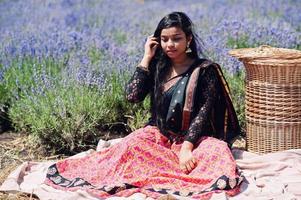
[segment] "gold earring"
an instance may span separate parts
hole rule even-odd
[[[189,46],[190,44],[188,42],[187,47],[185,53],[191,53],[192,51],[190,47]]]

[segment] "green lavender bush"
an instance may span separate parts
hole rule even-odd
[[[236,74],[233,75],[225,74],[225,77],[227,81],[230,88],[231,96],[233,104],[242,130],[242,132],[244,135],[246,131],[245,128],[246,124],[245,111],[245,95],[244,80],[245,74],[243,70],[239,70]]]
[[[18,95],[14,100],[10,102],[9,116],[17,132],[23,132],[29,135],[29,142],[36,147],[41,147],[47,153],[69,153],[71,154],[85,150],[95,146],[100,138],[107,139],[114,137],[120,137],[129,132],[141,126],[147,119],[145,103],[134,105],[125,101],[124,89],[128,76],[111,72],[107,79],[105,87],[100,89],[96,87],[79,84],[71,80],[68,82],[57,79],[50,79],[49,87],[44,87],[40,88],[43,84],[41,81],[39,85],[30,84],[30,78],[34,76],[28,72],[17,74],[13,72],[17,79],[22,81],[22,85],[27,86],[22,88]],[[23,68],[30,68],[43,65],[36,61],[28,60],[23,62]],[[11,83],[10,86],[11,91],[19,91],[18,84]],[[61,64],[52,62],[48,64],[51,69],[54,69]],[[120,135],[111,135],[115,131]],[[5,78],[12,80],[11,76]],[[34,83],[38,83],[36,79]]]

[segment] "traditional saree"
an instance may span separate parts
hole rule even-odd
[[[213,193],[218,193],[223,191],[232,196],[239,192],[239,186],[243,179],[236,167],[236,164],[226,141],[233,138],[233,135],[228,136],[227,133],[232,131],[236,124],[231,123],[237,118],[225,117],[230,112],[234,112],[232,104],[227,106],[228,93],[223,93],[223,107],[218,107],[223,109],[219,110],[223,116],[223,120],[217,121],[219,118],[210,118],[211,122],[214,126],[216,138],[204,135],[199,137],[194,146],[193,155],[197,161],[197,167],[187,174],[180,170],[178,157],[182,143],[185,138],[182,132],[175,137],[171,137],[162,133],[156,126],[149,124],[133,132],[121,140],[121,142],[101,151],[85,157],[77,159],[67,159],[60,161],[49,167],[45,183],[55,188],[68,191],[72,191],[81,189],[101,199],[104,199],[113,195],[126,197],[138,192],[146,194],[149,197],[156,199],[163,195],[173,195],[177,198],[202,199],[209,199]],[[186,74],[187,78],[178,83],[185,85],[182,96],[171,94],[170,99],[178,98],[183,100],[180,106],[181,120],[187,120],[180,127],[181,131],[186,131],[194,116],[193,105],[187,105],[187,102],[194,101],[194,91],[186,90],[194,87],[193,85],[200,75],[201,69],[196,67],[199,71],[195,76],[196,80],[192,81],[193,74],[194,70]],[[178,101],[172,101],[176,104],[170,104],[167,110],[167,115],[171,119],[174,115],[175,107],[179,107]],[[142,79],[129,81],[135,86],[145,84]],[[139,95],[139,87],[134,89]],[[221,130],[224,132],[216,132],[216,128]],[[135,71],[136,75],[143,72]],[[224,86],[222,92],[227,92]],[[223,79],[219,79],[219,86]]]

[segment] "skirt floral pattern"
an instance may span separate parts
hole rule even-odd
[[[69,191],[84,190],[92,195],[102,199],[114,196],[130,196],[134,193],[139,192],[155,199],[166,194],[188,197],[192,199],[209,199],[213,193],[224,191],[231,196],[239,193],[239,186],[244,177],[238,172],[235,161],[230,150],[225,142],[211,137],[202,137],[199,142],[197,148],[193,149],[193,154],[198,163],[196,168],[188,174],[186,174],[180,170],[178,156],[182,144],[171,144],[167,138],[161,134],[157,128],[153,126],[146,126],[135,131],[124,138],[121,142],[99,152],[96,152],[82,158],[71,159],[67,159],[60,161],[49,167],[45,183],[57,189]]]

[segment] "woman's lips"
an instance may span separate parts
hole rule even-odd
[[[167,50],[166,52],[167,54],[171,54],[176,52],[176,50]]]

